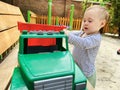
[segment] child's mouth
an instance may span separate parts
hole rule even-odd
[[[88,30],[88,28],[86,27],[83,29]]]

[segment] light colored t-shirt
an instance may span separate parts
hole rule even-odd
[[[101,41],[101,37],[100,33],[96,34],[89,35],[85,37],[81,37],[79,36],[85,32],[82,31],[74,31],[72,32],[68,35],[69,39],[69,41],[68,39],[69,43],[74,45],[73,53],[72,54],[75,61],[79,66],[80,68],[83,72],[86,77],[89,77],[93,75],[95,71],[95,61],[97,54],[98,50],[100,46]]]

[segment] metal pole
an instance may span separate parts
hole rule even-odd
[[[51,21],[52,13],[52,0],[48,0],[48,25],[51,25]]]
[[[27,22],[30,23],[30,16],[31,18],[30,10],[28,10],[27,13]]]
[[[74,5],[72,3],[70,13],[70,30],[72,30],[73,25],[73,21],[74,9]]]

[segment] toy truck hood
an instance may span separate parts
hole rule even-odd
[[[34,54],[19,54],[18,57],[19,61],[18,59],[20,67],[24,74],[25,75],[29,78],[28,79],[32,80],[33,81],[41,79],[41,80],[44,79],[49,78],[56,77],[64,75],[69,75],[74,74],[74,61],[72,57],[72,56],[69,51],[59,51],[55,52],[44,53]]]

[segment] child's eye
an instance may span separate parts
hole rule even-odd
[[[90,21],[92,20],[88,21],[90,23],[93,21]]]
[[[83,21],[86,22],[86,20]]]

